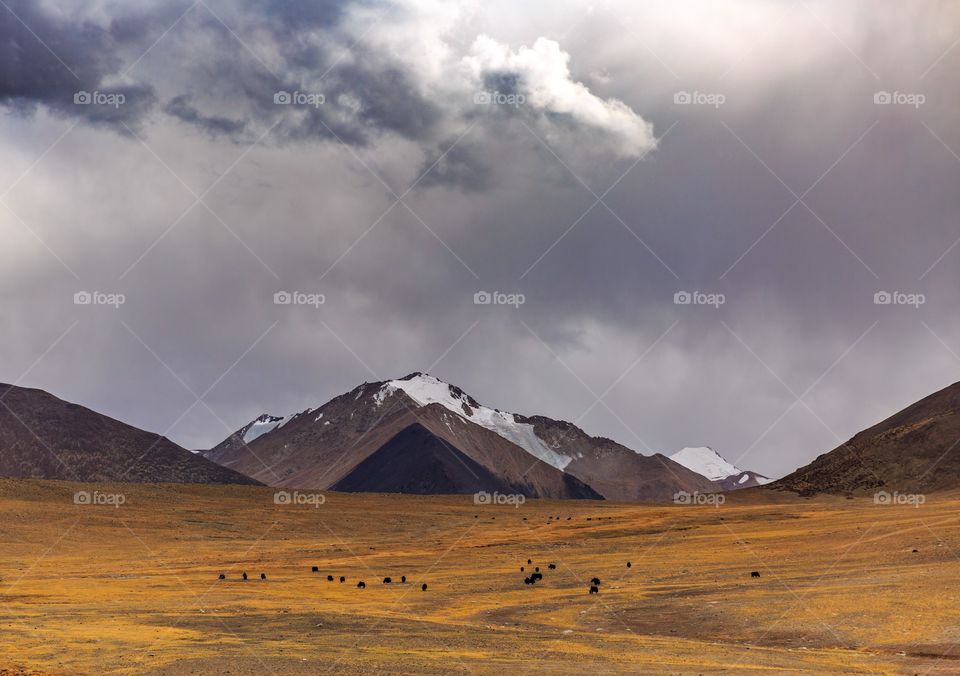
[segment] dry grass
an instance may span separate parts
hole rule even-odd
[[[73,505],[74,485],[61,483],[1,481],[0,486],[0,673],[293,673],[358,672],[739,673],[958,673],[960,630],[955,618],[960,570],[960,500],[955,496],[930,497],[921,508],[873,505],[872,501],[825,498],[798,500],[762,491],[734,496],[722,507],[667,507],[575,502],[529,502],[521,507],[475,507],[470,496],[434,498],[329,494],[322,508],[274,505],[272,490],[253,488],[147,486],[98,487],[125,493],[127,503],[119,508]],[[546,573],[542,583],[527,587],[518,568],[529,558]],[[600,595],[587,595],[588,580],[602,578]],[[326,574],[347,576],[347,584],[326,581]]]

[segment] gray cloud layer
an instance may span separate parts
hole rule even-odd
[[[281,413],[316,405],[358,383],[427,369],[500,408],[566,418],[646,452],[706,444],[760,472],[783,474],[901,406],[955,380],[960,345],[955,296],[960,131],[956,119],[956,10],[949,4],[926,2],[909,11],[863,3],[784,6],[774,2],[686,3],[685,10],[605,2],[587,11],[574,2],[517,8],[507,3],[277,3],[262,1],[170,6],[59,6],[15,1],[0,16],[0,102],[4,105],[0,273],[0,379],[39,386],[198,447],[210,445],[264,410]],[[78,290],[125,293],[121,308],[72,304]],[[521,308],[472,304],[479,290],[526,294]],[[325,294],[322,307],[273,305],[279,290]],[[922,307],[873,304],[878,290],[926,294]],[[79,90],[125,94],[123,106],[73,104]],[[680,291],[724,294],[723,306],[675,305]],[[876,93],[890,92],[892,104],[874,104]],[[301,99],[275,103],[281,91]]]

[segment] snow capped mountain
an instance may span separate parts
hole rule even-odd
[[[710,447],[687,447],[671,455],[670,459],[699,474],[713,481],[723,481],[732,477],[731,485],[738,487],[746,487],[746,485],[763,485],[773,480],[753,472],[747,472],[728,462],[720,454]]]
[[[669,456],[674,461],[712,480],[719,480],[729,476],[741,474],[743,470],[728,462],[718,453],[710,447],[687,447]]]
[[[427,374],[415,373],[402,379],[387,381],[374,395],[377,406],[381,405],[385,398],[398,390],[403,392],[421,406],[437,403],[451,411],[466,418],[472,422],[488,429],[519,446],[535,457],[558,469],[562,470],[571,462],[571,458],[548,447],[537,435],[532,424],[517,422],[517,415],[480,405],[471,397],[458,388]]]
[[[539,415],[525,416],[482,405],[458,387],[428,374],[417,372],[402,378],[360,385],[316,408],[285,416],[262,414],[203,455],[209,459],[272,485],[394,492],[468,492],[480,476],[491,491],[507,485],[525,495],[558,498],[595,497],[619,501],[669,501],[678,490],[703,493],[757,485],[751,476],[738,485],[741,472],[727,463],[735,477],[725,473],[719,482],[662,454],[645,455],[607,438],[593,436],[571,423]],[[462,473],[464,465],[473,467],[473,472]]]

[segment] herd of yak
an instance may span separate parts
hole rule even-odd
[[[544,578],[539,566],[535,568],[534,572],[524,579],[524,583],[528,585],[532,585]],[[589,594],[594,594],[599,593],[599,587],[602,581],[597,577],[592,577],[589,589]],[[356,586],[361,589],[366,588],[366,584],[363,580],[359,580]],[[390,584],[394,581],[388,576],[383,579],[383,584]],[[555,570],[557,566],[554,562],[547,565],[549,570]],[[331,582],[335,581],[335,575],[327,575],[327,581]],[[244,571],[241,576],[243,581],[248,581],[248,574]],[[346,576],[339,576],[339,583],[346,583]],[[311,572],[315,573],[319,573],[319,566],[313,566]],[[400,580],[404,585],[407,581],[406,575],[402,575]],[[421,585],[421,591],[427,591],[428,587],[427,583]],[[266,580],[267,577],[265,573],[260,573],[260,580]],[[226,575],[222,573],[219,576],[219,580],[226,580]],[[532,565],[532,559],[527,559],[527,565]],[[525,572],[525,566],[520,566],[520,572]],[[628,561],[625,567],[630,568],[632,564]],[[759,577],[759,573],[754,573],[754,576]]]

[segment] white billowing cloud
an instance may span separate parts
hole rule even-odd
[[[517,92],[526,98],[524,105],[546,114],[567,116],[575,122],[601,132],[609,137],[613,149],[622,156],[637,157],[656,147],[652,124],[641,117],[623,102],[613,98],[603,99],[595,95],[583,84],[572,79],[569,67],[570,55],[555,41],[540,36],[531,47],[522,46],[516,51],[486,35],[477,37],[463,63],[476,85],[481,87],[488,76],[506,76],[516,78]]]

